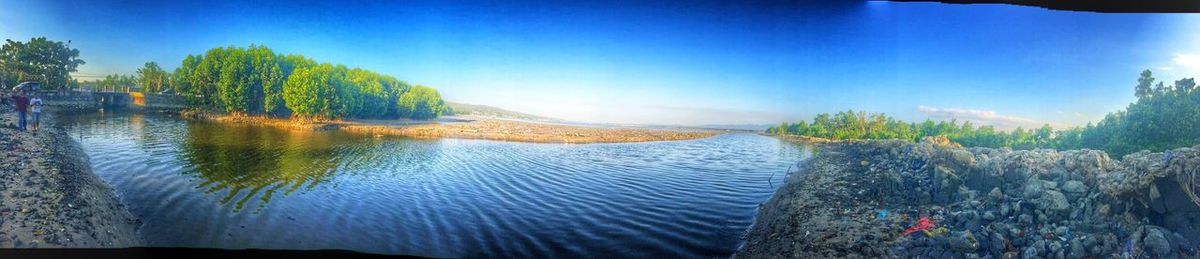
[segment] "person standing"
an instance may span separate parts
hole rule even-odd
[[[32,112],[32,128],[35,133],[39,131],[40,127],[40,115],[42,107],[42,100],[35,93],[30,96],[32,97],[29,101],[29,107]]]
[[[19,90],[17,94],[12,97],[14,101],[18,115],[18,129],[22,131],[26,131],[26,114],[28,109],[29,99],[27,98],[24,90]]]

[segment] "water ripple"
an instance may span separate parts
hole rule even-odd
[[[781,172],[805,152],[803,148],[754,134],[730,134],[690,141],[578,145],[533,144],[475,140],[422,140],[337,133],[294,132],[269,128],[241,126],[231,127],[158,116],[108,114],[63,118],[73,137],[80,141],[91,158],[94,171],[116,188],[123,201],[144,223],[141,233],[151,246],[250,248],[343,249],[380,253],[452,257],[646,257],[693,258],[729,256],[737,246],[740,234],[751,224],[758,204],[766,200],[773,191],[767,181],[772,174]]]

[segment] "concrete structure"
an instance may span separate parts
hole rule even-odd
[[[174,95],[148,94],[137,92],[82,92],[75,91],[66,93],[50,92],[40,94],[46,105],[79,110],[97,110],[101,109],[110,110],[133,109],[172,110],[186,108],[186,101],[182,96]]]

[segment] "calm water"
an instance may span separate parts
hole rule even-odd
[[[516,143],[478,140],[417,140],[402,138],[383,138],[336,132],[310,133],[249,126],[231,126],[181,120],[170,116],[110,114],[64,117],[63,122],[89,155],[95,172],[114,187],[130,211],[144,222],[139,232],[151,246],[243,248],[346,249],[366,252],[444,257],[598,257],[710,257],[731,255],[752,220],[758,204],[768,199],[774,189],[766,181],[773,174],[777,188],[783,171],[806,151],[801,147],[753,134],[728,134],[700,140],[622,144],[565,145]]]

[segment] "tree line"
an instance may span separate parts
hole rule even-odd
[[[449,109],[436,90],[425,86],[408,84],[393,77],[358,68],[349,68],[341,64],[319,63],[301,55],[291,54],[277,54],[267,47],[251,45],[247,48],[233,47],[214,48],[201,55],[188,55],[170,77],[170,86],[172,91],[186,95],[190,104],[197,107],[234,113],[326,119],[343,118],[400,118],[426,119],[438,117]],[[149,71],[150,75],[157,73],[149,63],[141,71]],[[139,78],[157,78],[152,76],[143,75]],[[143,84],[156,85],[155,80]]]
[[[1135,90],[1136,101],[1128,105],[1126,109],[1109,114],[1097,123],[1062,131],[1058,136],[1060,145],[1066,148],[1085,148],[1105,150],[1111,154],[1123,155],[1144,150],[1158,151],[1200,144],[1200,93],[1194,78],[1184,78],[1167,85],[1161,81],[1156,82],[1151,71],[1146,69],[1139,76]]]
[[[1010,131],[997,130],[992,126],[973,126],[969,120],[959,124],[956,120],[936,122],[928,119],[920,124],[900,121],[881,113],[870,114],[851,110],[830,115],[826,113],[819,114],[810,122],[785,123],[767,128],[767,133],[805,136],[832,139],[898,139],[914,141],[926,136],[944,136],[953,141],[968,146],[991,147],[1008,147],[1018,149],[1051,148],[1056,149],[1090,149],[1103,150],[1116,157],[1143,150],[1157,151],[1200,144],[1200,130],[1196,130],[1200,123],[1200,93],[1193,78],[1178,79],[1171,87],[1155,81],[1150,70],[1145,70],[1141,74],[1135,87],[1135,95],[1138,99],[1124,110],[1109,114],[1100,122],[1056,131],[1047,124],[1035,129],[1018,128]]]
[[[84,61],[78,58],[79,50],[69,48],[69,44],[38,37],[26,42],[8,40],[0,49],[0,83],[11,86],[23,81],[39,81],[45,90],[68,90],[88,83],[98,90],[123,91],[134,87],[150,93],[172,93],[185,96],[191,107],[231,113],[307,119],[372,118],[398,118],[431,119],[451,111],[435,89],[420,85],[413,85],[390,76],[358,68],[349,68],[340,64],[320,63],[298,54],[278,54],[265,46],[252,45],[246,48],[232,46],[213,48],[202,54],[187,56],[173,72],[166,71],[155,62],[147,62],[132,75],[109,75],[100,80],[82,83],[70,77]]]
[[[831,115],[827,113],[818,114],[811,123],[804,121],[796,123],[784,123],[768,128],[767,132],[773,134],[788,134],[839,140],[850,139],[897,139],[915,141],[927,136],[944,136],[951,140],[967,146],[1002,147],[1027,148],[1043,147],[1051,144],[1053,130],[1048,124],[1036,129],[1027,130],[1020,127],[1010,131],[1001,131],[989,125],[975,127],[969,120],[959,124],[957,120],[941,121],[926,120],[920,124],[901,121],[881,113],[871,113],[849,110]]]
[[[125,86],[135,86],[149,93],[172,93],[184,96],[190,106],[195,108],[229,113],[305,119],[370,118],[399,118],[430,119],[449,113],[450,108],[435,89],[420,85],[413,85],[390,76],[358,68],[349,68],[341,64],[319,63],[302,55],[292,54],[278,54],[264,46],[251,45],[247,49],[233,46],[213,48],[202,54],[186,56],[173,72],[167,72],[154,62],[147,62],[133,75],[109,75],[104,80],[90,83],[102,89],[121,89]]]

